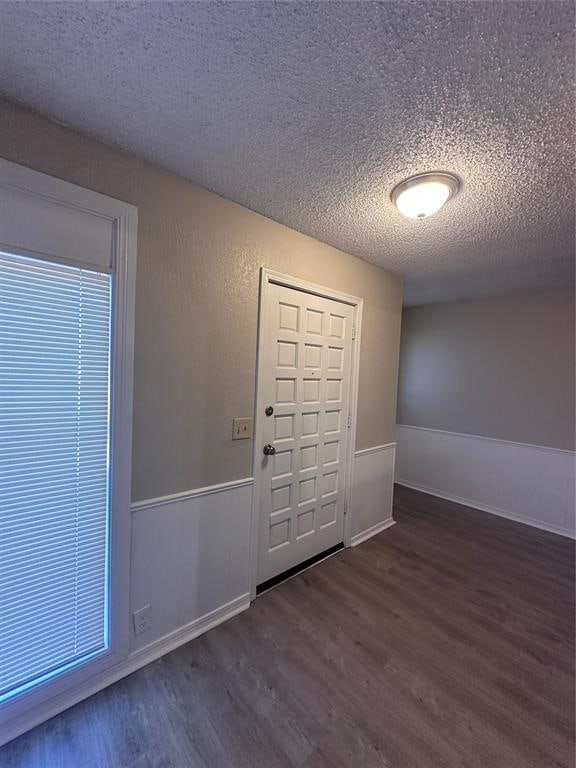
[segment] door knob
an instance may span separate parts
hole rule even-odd
[[[270,444],[266,444],[263,449],[263,452],[265,456],[275,455],[276,451],[275,447]]]

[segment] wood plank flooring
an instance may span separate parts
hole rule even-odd
[[[397,525],[355,549],[344,551],[260,597],[249,610],[0,749],[1,768],[400,768],[574,768],[574,542],[400,487],[395,497]]]

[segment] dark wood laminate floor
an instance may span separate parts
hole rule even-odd
[[[344,551],[259,598],[250,610],[100,693],[1,749],[1,768],[456,768],[572,768],[574,761],[574,542],[399,487],[395,501],[398,525],[353,550]]]

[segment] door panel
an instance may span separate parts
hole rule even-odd
[[[259,394],[258,408],[273,407],[273,414],[263,417],[262,443],[255,446],[260,471],[258,584],[263,582],[343,541],[348,445],[354,308],[350,305],[276,284],[270,284],[265,299],[267,303],[260,356],[262,390]],[[264,444],[270,444],[275,451],[275,455],[263,456]]]

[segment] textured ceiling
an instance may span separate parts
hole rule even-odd
[[[406,276],[406,298],[413,303],[564,284],[572,280],[574,264],[574,82],[574,5],[570,2],[412,2],[71,2],[0,2],[0,91],[50,116],[134,152],[216,192],[319,239]],[[465,181],[462,192],[435,217],[416,222],[403,219],[389,201],[390,188],[412,173],[439,169],[454,171]]]

